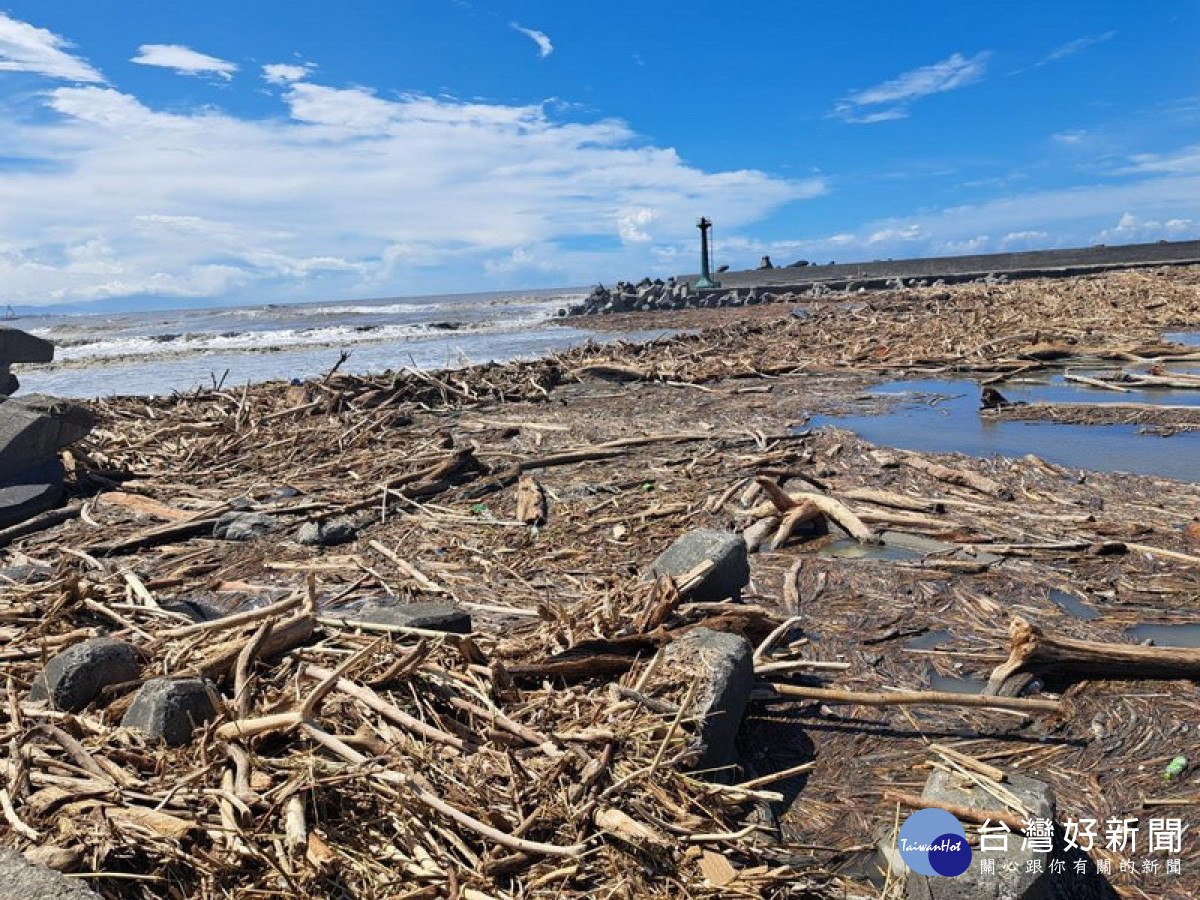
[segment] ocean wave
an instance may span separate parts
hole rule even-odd
[[[293,317],[324,317],[344,315],[395,315],[414,312],[433,313],[451,304],[431,303],[412,303],[399,302],[376,305],[357,303],[317,305],[292,305],[284,304],[242,309],[228,310],[229,314],[247,318]]]
[[[457,333],[499,333],[524,330],[546,321],[548,315],[540,313],[536,315],[509,317],[473,323],[438,321],[398,325],[342,325],[255,331],[193,332],[121,337],[94,340],[82,339],[57,343],[55,361],[140,357],[182,356],[220,351],[266,352],[321,345],[348,346],[356,344],[411,340],[440,336],[450,342]]]

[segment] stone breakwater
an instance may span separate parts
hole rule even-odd
[[[673,278],[665,280],[644,278],[637,284],[620,280],[612,289],[598,284],[583,301],[558,309],[558,317],[604,315],[620,313],[751,306],[774,303],[793,303],[808,299],[859,294],[874,290],[887,290],[921,287],[940,287],[963,279],[925,279],[892,277],[888,278],[806,282],[791,286],[748,287],[697,289],[687,281]],[[1006,274],[990,274],[965,280],[974,283],[995,285],[1008,283],[1009,278]]]

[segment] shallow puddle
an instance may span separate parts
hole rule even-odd
[[[1186,647],[1193,648],[1200,647],[1200,623],[1191,623],[1187,624],[1144,624],[1133,627],[1127,633],[1130,639],[1139,643],[1150,640],[1157,646]]]
[[[930,631],[912,638],[906,642],[905,647],[909,649],[920,650],[932,649],[953,639],[952,633],[946,629]]]
[[[1053,603],[1065,611],[1074,618],[1087,621],[1095,620],[1101,616],[1100,611],[1082,601],[1079,597],[1074,594],[1056,589],[1049,592],[1049,598]]]
[[[987,679],[972,677],[957,677],[942,675],[929,667],[928,672],[928,680],[930,689],[934,691],[967,694],[981,694],[987,685]]]
[[[875,415],[819,416],[812,419],[810,426],[831,425],[852,430],[865,440],[878,445],[925,452],[958,452],[971,455],[1020,457],[1030,453],[1062,466],[1100,471],[1120,471],[1200,481],[1200,432],[1180,433],[1168,438],[1139,434],[1137,425],[1077,425],[985,419],[979,415],[980,388],[970,380],[916,380],[892,382],[876,387],[870,394],[879,397],[899,396],[902,400],[887,413]],[[1000,385],[1002,393],[1011,400],[1077,402],[1141,402],[1200,406],[1200,391],[1134,391],[1127,395],[1057,384]]]
[[[921,558],[923,554],[914,550],[888,545],[868,545],[862,544],[852,539],[847,538],[835,540],[826,545],[818,551],[817,555],[821,556],[848,559],[885,560],[903,560]]]
[[[1192,347],[1200,347],[1200,331],[1186,331],[1163,334],[1164,340],[1170,341]]]

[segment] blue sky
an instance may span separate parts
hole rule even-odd
[[[236,302],[277,302],[572,285],[694,270],[697,215],[715,220],[716,261],[745,268],[767,252],[779,262],[863,259],[1200,237],[1200,5],[1192,0],[973,3],[625,2],[426,0],[127,2],[0,0],[0,287],[13,305],[181,306]]]

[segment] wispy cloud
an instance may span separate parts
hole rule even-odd
[[[1056,142],[1067,146],[1078,145],[1084,142],[1088,135],[1086,131],[1081,129],[1075,130],[1068,130],[1055,133],[1050,137]]]
[[[97,83],[104,82],[104,77],[88,63],[65,50],[72,45],[61,37],[47,30],[11,18],[0,11],[0,71],[17,71],[34,73],[53,78],[80,82]]]
[[[185,46],[170,44],[145,44],[140,47],[137,55],[130,60],[141,65],[169,68],[181,74],[192,75],[211,75],[229,81],[238,68],[236,64],[194,50]]]
[[[1119,170],[1120,174],[1164,173],[1169,174],[1200,174],[1200,144],[1194,144],[1166,154],[1137,154],[1132,157],[1130,165]]]
[[[512,28],[531,39],[537,45],[539,58],[546,58],[553,52],[554,48],[551,40],[548,35],[543,32],[522,26],[514,22],[510,24]]]
[[[1059,46],[1034,65],[1041,66],[1068,57],[1092,46],[1109,41],[1116,36],[1117,31],[1111,30],[1101,34],[1082,37]]]
[[[969,58],[958,52],[939,62],[910,70],[872,87],[852,92],[836,103],[830,115],[855,124],[869,124],[907,117],[909,105],[924,97],[957,89],[978,81],[984,76],[990,52],[982,52]]]

